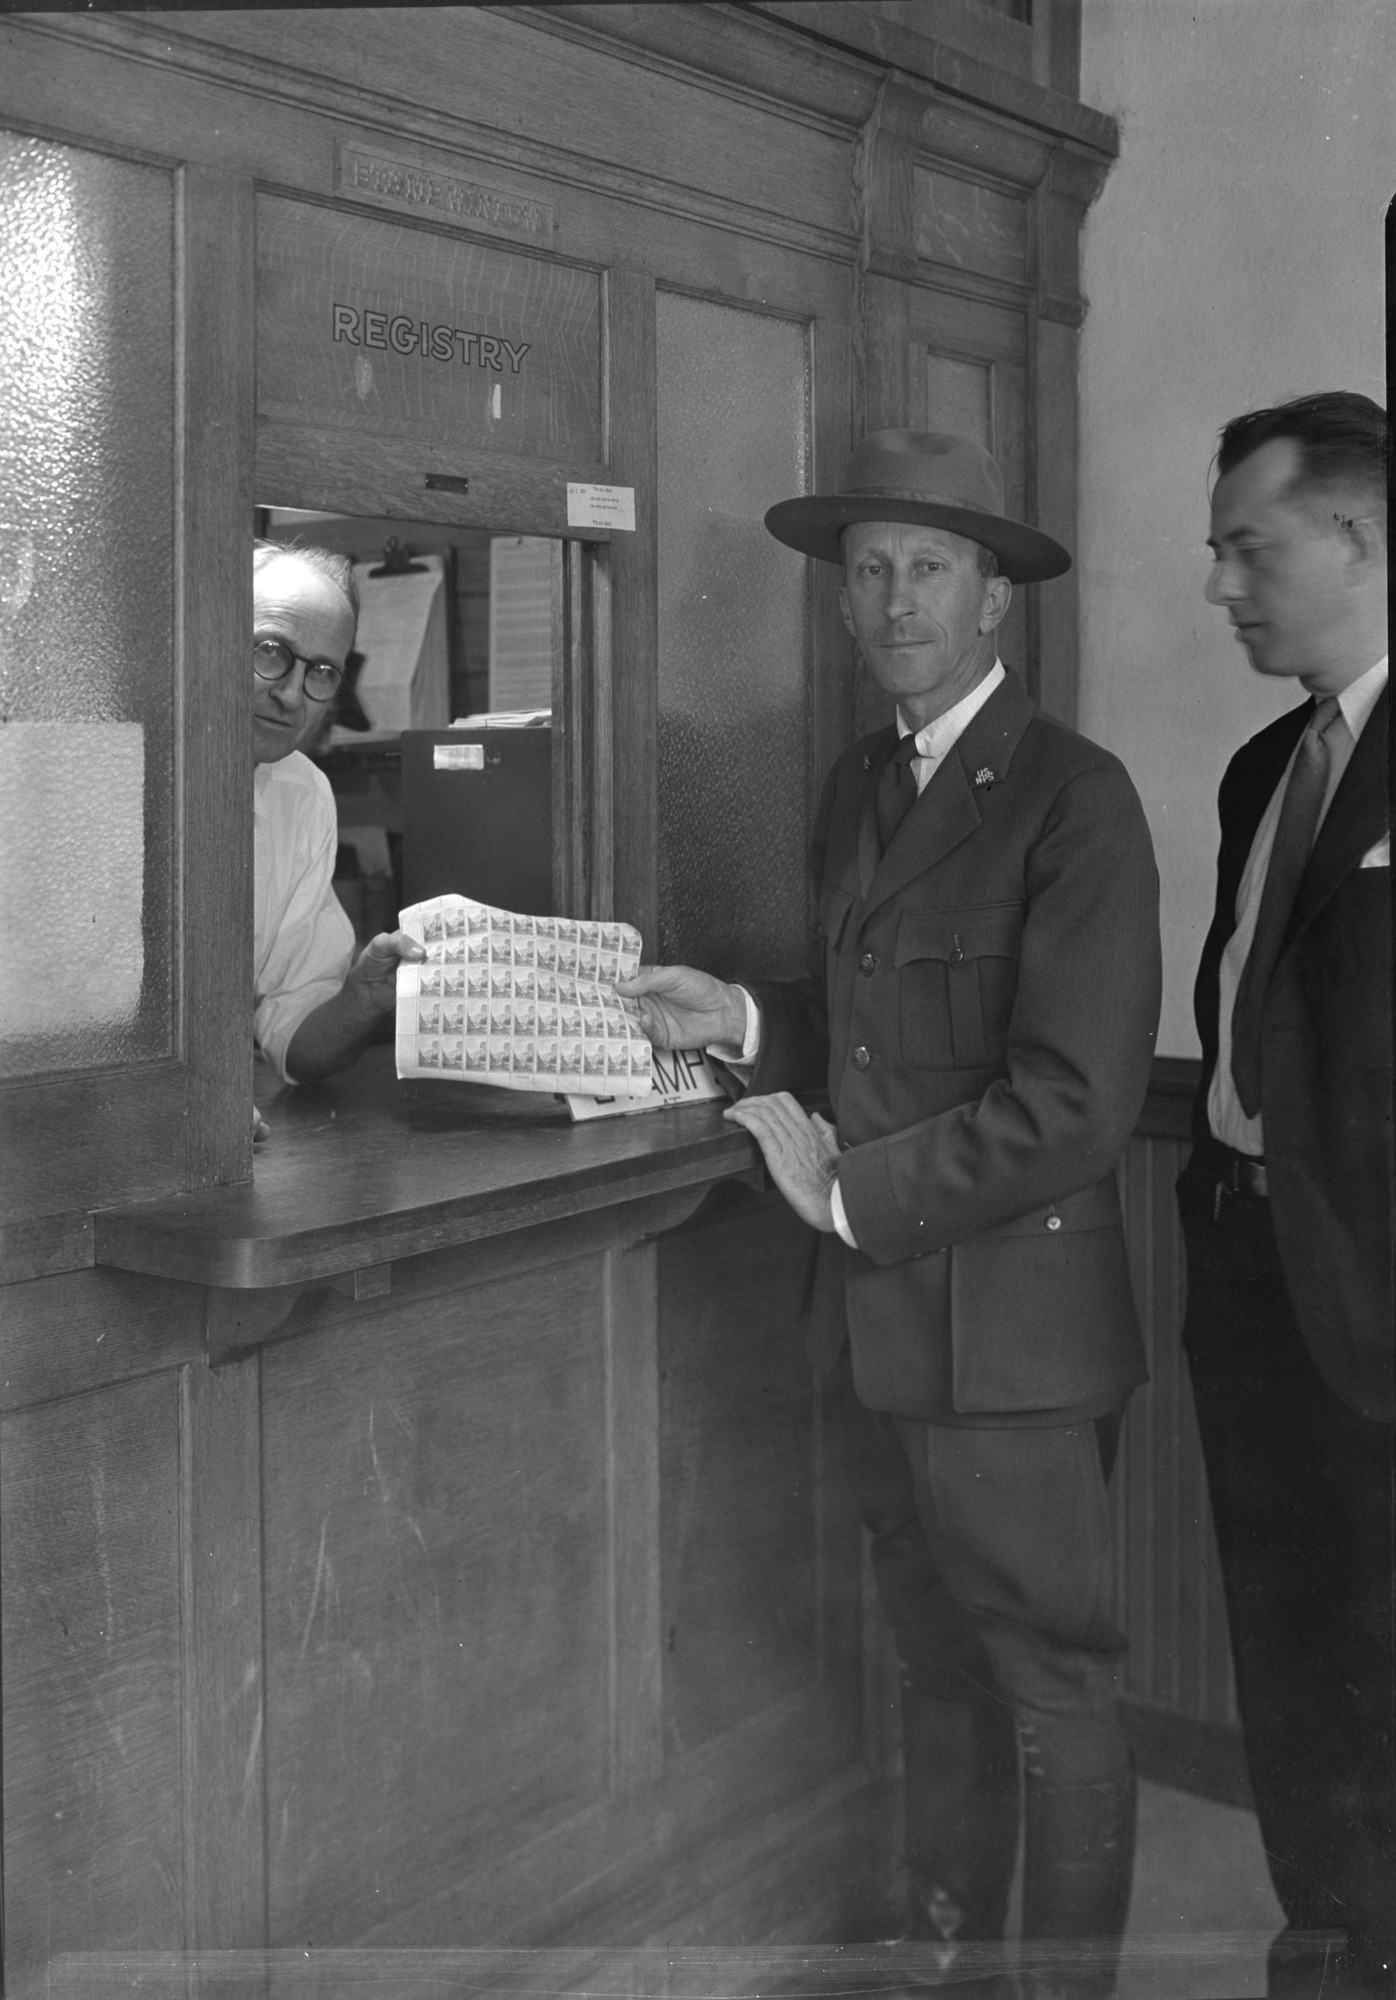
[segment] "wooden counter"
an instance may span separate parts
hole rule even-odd
[[[686,1189],[702,1192],[715,1180],[736,1174],[761,1185],[760,1157],[753,1142],[709,1104],[575,1124],[558,1098],[480,1086],[397,1080],[390,1047],[375,1047],[350,1072],[309,1088],[279,1089],[261,1098],[270,1135],[257,1146],[252,1183],[102,1211],[94,1222],[97,1264],[238,1291],[301,1284],[651,1195]]]
[[[252,1183],[98,1213],[95,1267],[10,1286],[3,1295],[6,1973],[19,1992],[66,1953],[184,1949],[801,1942],[875,1933],[890,1860],[880,1795],[865,1759],[859,1536],[797,1326],[810,1237],[760,1184],[753,1145],[712,1106],[572,1126],[560,1104],[505,1092],[395,1082],[387,1048],[342,1078],[270,1101]]]

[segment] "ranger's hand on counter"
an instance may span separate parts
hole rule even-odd
[[[724,983],[708,973],[686,966],[642,967],[632,979],[615,981],[616,992],[639,1000],[641,1025],[651,1044],[662,1049],[695,1049],[715,1045],[741,1047],[746,1031],[746,1004],[741,988]]]
[[[802,1220],[826,1234],[835,1231],[830,1193],[838,1170],[840,1151],[834,1127],[819,1114],[807,1115],[791,1094],[783,1092],[768,1096],[748,1096],[728,1108],[723,1117],[744,1127],[756,1139],[773,1182]]]
[[[420,962],[427,956],[423,946],[403,931],[375,935],[352,965],[338,994],[308,1014],[293,1034],[286,1056],[287,1071],[294,1081],[307,1082],[327,1076],[350,1065],[367,1043],[380,1019],[393,1010],[396,1000],[396,978],[399,961]]]

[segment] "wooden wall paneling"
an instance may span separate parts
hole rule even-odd
[[[574,861],[580,883],[577,911],[599,918],[615,915],[613,718],[614,660],[610,550],[605,546],[575,546],[572,552],[574,584],[568,598],[577,618],[570,652],[573,664],[570,700],[573,726],[567,747],[572,775]]]
[[[276,494],[277,504],[444,523],[496,532],[567,536],[566,487],[569,478],[605,479],[605,466],[591,463],[573,467],[465,448],[452,440],[399,440],[267,419],[257,422],[256,483],[259,492]],[[602,539],[607,531],[588,531],[586,539]]]
[[[255,1355],[219,1370],[197,1361],[180,1372],[180,1403],[184,1875],[185,1947],[197,1950],[253,1949],[266,1943],[265,1767],[261,1533],[260,1360]]]
[[[591,789],[589,777],[595,753],[593,728],[594,682],[593,628],[590,609],[590,565],[580,544],[561,541],[554,544],[552,570],[552,879],[557,910],[585,915],[590,909],[592,889]]]
[[[712,89],[701,77],[557,30],[547,9],[531,15],[503,8],[456,14],[370,10],[346,17],[343,33],[327,38],[313,14],[292,10],[272,16],[224,11],[211,23],[179,15],[177,29],[162,21],[159,39],[179,56],[232,49],[256,60],[257,75],[298,102],[318,102],[335,83],[347,87],[359,104],[420,107],[487,131],[507,123],[516,153],[530,152],[535,163],[556,152],[558,107],[566,105],[568,155],[624,176],[626,185],[671,203],[679,189],[705,189],[748,211],[824,223],[843,206],[846,186],[842,143],[823,121],[774,117],[751,93]],[[508,121],[500,119],[502,96],[509,105]]]
[[[184,526],[180,559],[182,724],[184,1049],[191,1080],[184,1187],[247,1179],[251,1172],[251,1052],[246,997],[252,990],[252,828],[248,797],[251,684],[245,671],[251,600],[251,553],[248,530],[255,498],[252,417],[255,399],[253,194],[250,180],[190,164],[181,169],[180,400]]]
[[[599,48],[624,43],[633,55],[642,52],[754,93],[793,104],[829,123],[863,122],[882,79],[876,64],[840,54],[811,38],[792,36],[783,23],[763,19],[754,8],[739,19],[720,8],[692,4],[659,10],[645,0],[599,0],[599,4],[576,0],[563,14],[550,10],[544,23],[549,30],[587,37]],[[537,21],[538,13],[528,9],[526,18]]]
[[[375,1948],[409,1944],[436,1949],[459,1943],[636,1946],[651,1942],[801,1941],[862,1933],[869,1919],[875,1877],[867,1833],[870,1786],[860,1762],[829,1769],[826,1750],[833,1704],[816,1689],[754,1717],[750,1724],[702,1746],[666,1770],[662,1792],[600,1797],[571,1817],[536,1821],[524,1839],[468,1855],[448,1881],[406,1909],[367,1909],[357,1942]],[[790,1913],[776,1904],[793,1891],[813,1920],[807,1927],[776,1928]],[[708,1928],[720,1900],[723,1929]]]
[[[1040,313],[1078,328],[1084,319],[1085,305],[1080,282],[1080,236],[1086,210],[1100,193],[1113,160],[1110,153],[1087,152],[1080,148],[1061,147],[1053,150],[1034,198],[1034,266]]]
[[[275,158],[279,183],[335,193],[331,132],[402,153],[401,139],[476,161],[466,175],[510,193],[552,175],[561,193],[555,242],[565,255],[604,261],[568,191],[620,196],[652,236],[676,216],[745,227],[753,236],[800,236],[812,247],[845,228],[847,131],[874,94],[865,63],[803,57],[788,37],[728,19],[721,26],[737,60],[744,42],[771,51],[759,81],[735,92],[665,59],[560,19],[552,10],[507,9],[462,16],[420,14],[409,33],[387,13],[363,10],[329,44],[309,17],[265,18],[225,11],[196,23],[189,14],[130,19],[45,20],[14,38],[29,118],[98,131],[115,117],[100,80],[105,58],[129,58],[128,117],[139,103],[172,152],[252,172]],[[52,50],[60,41],[92,58],[68,77]],[[556,106],[568,110],[566,153],[557,146]],[[557,204],[559,194],[534,185],[533,194]]]
[[[796,4],[780,10],[791,21],[807,21],[822,32],[842,34],[893,61],[916,43],[933,39],[947,52],[958,51],[991,69],[1026,80],[1032,76],[1032,34],[1026,20],[1015,19],[1005,8],[978,0],[937,0],[931,9],[906,0],[865,0],[851,6],[848,0],[813,0],[813,4]]]
[[[91,1214],[79,1210],[24,1218],[16,1222],[0,1224],[0,1284],[13,1285],[91,1266],[94,1262],[95,1240]],[[5,1115],[0,1112],[0,1131],[7,1129]]]
[[[1074,561],[1077,555],[1078,439],[1077,371],[1079,338],[1076,329],[1039,316],[1035,322],[1031,433],[1037,524],[1072,552]],[[1080,571],[1075,567],[1065,576],[1038,586],[1031,592],[1038,670],[1037,698],[1047,713],[1074,727],[1079,711],[1079,645]]]
[[[601,460],[600,283],[598,272],[502,245],[484,244],[452,230],[415,226],[400,215],[363,214],[263,193],[257,200],[257,408],[262,418],[346,429],[376,437],[432,442],[448,434],[466,458],[484,453],[585,465]]]
[[[855,1550],[839,1544],[854,1573],[820,1579],[816,1569],[825,1497],[816,1484],[816,1467],[829,1468],[815,1445],[815,1402],[796,1313],[810,1254],[810,1235],[773,1196],[756,1200],[723,1195],[660,1246],[660,1439],[663,1498],[665,1734],[668,1757],[680,1757],[816,1683],[820,1657],[819,1610],[837,1602],[851,1634],[857,1623]],[[852,1752],[851,1739],[823,1746],[832,1765]],[[829,1657],[847,1663],[855,1650],[851,1637]]]
[[[204,1288],[98,1268],[76,1270],[6,1287],[0,1295],[0,1409],[12,1411],[160,1372],[202,1355]]]
[[[658,1250],[653,1242],[607,1252],[604,1266],[602,1311],[605,1366],[606,1541],[609,1571],[609,1685],[610,1791],[625,1794],[658,1780],[663,1766],[663,1661],[661,1627],[658,1336]]]
[[[1070,100],[1078,100],[1080,95],[1081,23],[1081,0],[1038,0],[1032,11],[1032,65],[1034,81],[1054,93]]]
[[[807,789],[811,819],[824,780],[840,752],[854,737],[854,650],[837,605],[841,576],[837,566],[813,560],[808,565],[810,593],[810,721]],[[851,408],[851,340],[849,323],[820,317],[813,325],[813,491],[838,491],[857,424]]]
[[[891,19],[856,0],[751,0],[756,11],[800,29],[832,46],[849,49],[908,75],[937,85],[956,98],[968,99],[1027,126],[1057,132],[1088,146],[1109,147],[1117,137],[1115,122],[1106,115],[1030,81],[1032,63],[1030,34],[1018,24],[1011,24],[1025,40],[1015,63],[1006,66],[997,40],[1006,26],[981,6],[960,14],[980,39],[975,54],[959,46],[951,36],[942,41]],[[952,0],[949,20],[956,12]],[[943,1],[937,0],[937,18]]]
[[[275,1945],[354,1941],[424,1905],[437,1911],[408,1930],[416,1943],[489,1943],[503,1936],[498,1905],[471,1901],[459,1885],[503,1855],[523,1856],[544,1829],[569,1823],[604,1796],[610,1771],[611,1597],[608,1580],[603,1259],[591,1255],[411,1301],[388,1295],[376,1310],[267,1350],[262,1359],[270,1926]],[[530,1866],[520,1858],[520,1892],[526,1915]]]
[[[6,1992],[43,1992],[49,1959],[62,1953],[181,1948],[185,1940],[181,1778],[180,1525],[177,1373],[170,1372],[9,1414],[0,1426],[4,1723],[4,1976]]]
[[[96,142],[125,146],[157,131],[170,154],[266,181],[272,159],[279,187],[382,219],[383,209],[342,183],[336,166],[344,146],[374,149],[414,167],[500,190],[510,200],[549,206],[555,214],[553,249],[572,264],[662,269],[666,281],[799,316],[813,309],[841,314],[851,235],[847,169],[856,123],[875,91],[863,65],[816,60],[839,115],[792,118],[778,88],[773,103],[752,102],[753,145],[761,146],[767,124],[783,134],[809,132],[831,163],[822,178],[829,211],[815,222],[794,212],[810,190],[805,176],[788,176],[789,199],[768,208],[712,192],[698,167],[683,183],[668,177],[669,147],[661,145],[650,174],[520,139],[512,117],[511,89],[532,93],[533,68],[526,54],[488,77],[491,117],[479,124],[407,99],[337,81],[318,60],[313,81],[296,91],[278,69],[207,41],[192,42],[141,17],[39,15],[22,26],[0,18],[4,71],[0,97],[24,126],[90,133]],[[777,30],[728,17],[721,26],[735,54],[749,33],[784,46],[787,58],[772,80],[793,87],[801,70],[798,47]],[[399,221],[500,246],[482,225],[455,228],[437,207]],[[645,87],[646,71],[632,61],[624,66],[639,90]],[[565,32],[550,11],[541,22],[554,41]],[[706,105],[712,83],[698,78],[694,102]]]
[[[657,469],[656,409],[657,389],[655,283],[647,273],[614,268],[607,273],[605,358],[607,447],[612,483],[634,487],[636,530],[612,537],[603,615],[610,642],[609,731],[597,734],[594,784],[611,798],[613,884],[611,908],[597,907],[592,915],[618,917],[639,927],[650,953],[655,949],[658,917],[657,828],[658,630]]]
[[[1077,532],[1078,402],[1077,386],[1079,331],[1086,310],[1080,287],[1080,234],[1085,212],[1103,184],[1110,157],[1062,148],[1053,151],[1032,202],[1036,312],[1031,353],[1033,425],[1029,441],[1037,522],[1074,552]],[[1073,725],[1077,717],[1079,677],[1079,577],[1075,571],[1035,592],[1039,631],[1040,699],[1048,712]]]
[[[1022,285],[1027,281],[1028,215],[1021,195],[930,163],[917,165],[914,182],[914,232],[916,256],[921,260]],[[985,147],[991,157],[983,163],[992,172],[996,170],[990,146]]]
[[[977,437],[993,452],[1003,474],[1008,512],[1033,519],[1031,447],[1032,398],[1026,306],[1009,306],[923,283],[912,292],[908,336],[908,368],[916,383],[915,417],[932,429],[949,428]],[[1017,588],[1000,631],[1000,649],[1006,663],[1020,672],[1034,696],[1038,686],[1037,588]]]
[[[904,281],[915,277],[914,175],[916,146],[925,110],[924,96],[886,78],[859,136],[852,163],[853,217],[857,238],[853,304],[854,414],[858,435],[905,423],[907,403],[906,354],[907,301]]]
[[[1126,1682],[1131,1734],[1144,1774],[1240,1804],[1246,1800],[1244,1761],[1239,1738],[1225,1611],[1188,1372],[1180,1338],[1186,1292],[1185,1258],[1173,1186],[1189,1149],[1186,1140],[1135,1136],[1120,1170],[1131,1265],[1152,1380],[1131,1399],[1113,1491],[1117,1540],[1117,1606],[1130,1646]]]
[[[904,426],[911,395],[908,364],[910,301],[905,280],[869,273],[863,287],[865,330],[863,344],[863,368],[864,433]]]

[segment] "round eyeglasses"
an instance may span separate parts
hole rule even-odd
[[[285,641],[271,636],[253,641],[253,669],[257,678],[265,682],[279,682],[290,676],[298,664],[304,667],[303,692],[308,699],[322,703],[331,700],[344,680],[343,670],[335,665],[298,656]]]

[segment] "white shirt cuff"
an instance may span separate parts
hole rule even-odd
[[[858,1246],[848,1221],[837,1178],[833,1183],[830,1190],[832,1215],[836,1231],[843,1242],[850,1248],[856,1250]]]
[[[752,994],[744,987],[738,986],[745,1004],[746,1020],[743,1040],[740,1049],[733,1043],[708,1045],[706,1052],[732,1068],[753,1066],[760,1052],[761,1024],[759,1008]]]

